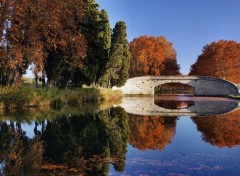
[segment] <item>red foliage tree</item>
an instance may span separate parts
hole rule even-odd
[[[179,70],[180,68],[176,61],[176,53],[171,43],[170,43],[163,37],[157,37],[149,36],[151,37],[145,36],[141,36],[141,37],[134,39],[131,43],[130,41],[129,47],[132,57],[132,59],[130,69],[130,77],[142,76],[147,75],[177,75],[179,74]]]
[[[239,77],[240,69],[240,65],[239,61],[240,55],[240,44],[234,41],[221,40],[217,42],[214,42],[209,45],[204,46],[202,54],[198,57],[197,61],[191,66],[191,70],[189,74],[190,75],[195,75],[210,76],[222,78],[227,79],[231,81],[236,83],[240,83],[240,75]]]
[[[63,54],[61,56],[68,68],[76,67],[81,68],[82,66],[83,58],[86,54],[86,49],[87,45],[84,37],[81,33],[79,26],[85,11],[86,5],[86,0],[71,0],[67,1],[63,0],[53,0],[49,1],[43,0],[19,0],[17,1],[7,0],[0,3],[0,38],[0,54],[1,52],[0,61],[1,64],[0,69],[0,84],[5,85],[14,84],[20,80],[22,75],[26,72],[28,65],[32,63],[35,65],[34,72],[37,77],[38,72],[44,72],[44,65],[48,64],[46,60],[47,57],[51,51],[56,50],[56,48],[60,48]]]

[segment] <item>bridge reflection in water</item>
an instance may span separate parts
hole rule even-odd
[[[169,96],[158,96],[136,97],[127,97],[123,98],[122,103],[119,105],[124,108],[127,113],[138,115],[146,115],[153,116],[157,115],[170,116],[198,116],[217,115],[222,114],[233,111],[239,107],[239,101],[227,98],[215,97],[198,97],[182,95],[173,95]]]

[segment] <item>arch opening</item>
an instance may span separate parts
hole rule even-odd
[[[189,85],[181,83],[164,83],[166,84],[162,84],[154,88],[154,95],[174,95],[181,94],[190,95],[194,95],[195,91],[195,88]]]
[[[156,98],[154,100],[154,104],[160,107],[167,109],[185,109],[190,107],[196,104],[195,103],[193,100],[186,101],[168,100],[163,100]]]

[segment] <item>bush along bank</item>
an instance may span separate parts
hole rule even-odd
[[[110,89],[96,88],[85,88],[65,89],[63,90],[55,88],[45,89],[22,86],[22,87],[11,88],[7,87],[0,87],[0,108],[2,109],[9,110],[17,108],[40,107],[47,106],[51,106],[52,108],[56,108],[60,107],[64,105],[73,105],[71,106],[80,105],[86,103],[97,103],[106,101],[114,103],[121,100],[121,91],[114,91]]]

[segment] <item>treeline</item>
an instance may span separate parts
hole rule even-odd
[[[84,84],[88,85],[105,87],[120,86],[124,84],[129,77],[143,76],[148,75],[180,75],[180,67],[177,63],[176,52],[172,45],[165,37],[143,36],[134,39],[128,45],[126,29],[126,24],[122,21],[117,22],[114,28],[111,30],[107,12],[104,9],[99,11],[99,5],[93,0],[20,0],[16,1],[12,0],[0,1],[0,85],[5,86],[9,86],[19,84],[27,69],[31,66],[35,77],[36,87],[41,80],[43,87],[50,87],[55,86],[59,88],[74,87],[80,87]],[[239,70],[240,44],[234,41],[220,40],[204,47],[202,53],[191,67],[190,75],[213,76],[227,79],[240,84]]]
[[[150,75],[180,75],[180,67],[177,63],[176,57],[176,53],[171,43],[167,41],[164,37],[142,36],[137,38],[130,42],[129,47],[132,56],[130,70],[129,72],[131,77]],[[191,67],[189,75],[202,76],[209,76],[216,77],[224,79],[231,81],[235,83],[240,83],[240,43],[232,40],[219,40],[203,47],[202,53],[198,56],[197,60]]]
[[[17,1],[11,0],[6,1],[1,1],[0,8],[1,15],[0,18],[0,80],[0,85],[13,85],[18,84],[29,66],[33,64],[33,72],[35,76],[36,84],[38,84],[38,80],[42,81],[42,86],[56,86],[63,89],[67,86],[96,85],[111,86],[123,84],[128,77],[128,73],[130,58],[126,33],[126,24],[122,21],[118,22],[113,30],[111,30],[106,10],[99,10],[99,5],[93,0],[21,0]]]

